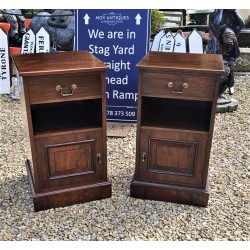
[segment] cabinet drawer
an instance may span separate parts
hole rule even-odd
[[[74,74],[72,75],[56,75],[44,76],[35,78],[33,77],[28,80],[28,87],[29,91],[30,103],[33,104],[53,102],[62,102],[67,101],[78,100],[86,98],[89,99],[95,97],[100,97],[102,89],[101,82],[101,74]]]
[[[175,74],[161,73],[157,74],[152,72],[143,72],[142,87],[142,95],[148,96],[147,95],[159,97],[178,98],[186,99],[209,100],[213,100],[214,96],[215,78],[201,75]]]

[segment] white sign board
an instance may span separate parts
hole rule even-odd
[[[193,29],[193,30],[189,35],[188,37],[189,53],[194,53],[203,54],[203,42],[202,37],[196,29]]]
[[[9,57],[8,38],[6,33],[0,28],[0,94],[10,94],[10,70]]]
[[[161,30],[160,32],[156,34],[152,43],[151,49],[149,50],[154,51],[159,51],[160,41],[161,39],[165,34],[164,30]]]
[[[34,53],[35,49],[35,36],[34,32],[30,29],[23,35],[22,41],[21,54],[25,54]]]
[[[39,31],[37,32],[36,37],[36,53],[46,53],[50,52],[50,36],[48,32],[43,28],[45,27],[41,27]]]
[[[168,31],[160,40],[160,44],[159,51],[162,52],[173,52],[174,48],[175,40],[173,36],[171,31]]]
[[[174,38],[175,38],[175,41],[174,52],[186,53],[187,52],[186,47],[186,40],[179,31],[178,33],[177,31],[177,33]]]

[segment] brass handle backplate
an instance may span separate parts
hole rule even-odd
[[[175,91],[174,88],[174,83],[172,82],[168,82],[168,87],[172,90],[170,91],[174,94],[183,94],[186,88],[187,90],[188,86],[188,82],[187,84],[186,82],[182,84],[182,91]]]
[[[56,87],[56,91],[60,92],[62,96],[65,96],[63,97],[68,96],[74,95],[73,94],[73,92],[77,89],[77,85],[76,84],[72,84],[70,88],[71,90],[71,92],[69,93],[64,93],[63,91],[63,87],[62,89],[61,85],[57,85]]]
[[[146,159],[146,153],[144,151],[142,154],[142,161],[143,163]]]

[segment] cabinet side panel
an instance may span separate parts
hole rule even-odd
[[[140,174],[139,168],[140,160],[140,146],[141,128],[141,94],[143,78],[143,71],[141,70],[139,70],[138,83],[138,93],[137,110],[137,122],[136,139],[136,151],[135,168],[135,177],[138,178]]]
[[[214,126],[215,122],[216,111],[218,92],[219,94],[219,88],[221,80],[221,77],[216,77],[214,83],[215,84],[214,99],[212,106],[210,121],[209,131],[209,135],[206,149],[206,153],[205,166],[203,178],[203,181],[204,185],[207,181],[207,178],[209,170],[209,165],[211,149],[213,137]]]
[[[24,93],[24,87],[23,78],[19,76],[18,75],[19,90],[20,100],[22,117],[23,129],[25,143],[25,147],[27,160],[29,162],[28,166],[29,165],[33,180],[34,182],[34,166],[32,158],[31,141],[29,130],[28,120],[28,116],[27,109],[29,109],[29,107],[27,103],[28,99],[29,98],[27,94]]]
[[[101,74],[101,83],[102,101],[102,147],[103,151],[102,160],[102,171],[103,179],[107,180],[107,125],[106,118],[107,120],[106,109],[106,71],[102,73]]]

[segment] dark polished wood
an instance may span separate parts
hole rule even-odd
[[[209,196],[208,171],[211,145],[212,139],[219,82],[223,71],[223,64],[221,55],[192,54],[155,52],[150,52],[136,65],[139,71],[137,133],[135,174],[131,184],[131,196],[137,198],[167,201],[207,207]]]
[[[35,211],[39,211],[44,209],[60,207],[93,200],[111,197],[111,183],[107,180],[106,109],[106,90],[105,77],[107,66],[91,54],[85,51],[71,52],[38,54],[12,55],[20,84],[20,93],[23,110],[24,131],[27,144],[27,155],[26,166],[32,190]],[[72,88],[72,84],[77,87]]]
[[[180,75],[184,73],[195,74],[192,70],[195,70],[196,74],[207,74],[207,76],[217,75],[221,75],[223,68],[222,59],[220,55],[204,54],[185,53],[185,56],[183,56],[183,53],[170,53],[166,54],[163,52],[149,52],[137,65],[137,69],[149,69],[160,72],[169,72],[180,73]]]
[[[73,73],[83,73],[83,72],[87,73],[99,71],[107,71],[108,66],[88,52],[86,51],[68,51],[70,52],[52,53],[43,53],[27,54],[23,54],[13,55],[14,60],[18,68],[19,72],[22,72],[22,76],[36,76],[58,75],[68,73],[66,74]]]
[[[29,83],[30,101],[31,104],[47,103],[58,102],[62,102],[76,100],[82,100],[82,98],[89,99],[100,98],[102,97],[101,78],[101,74],[91,73],[92,74],[85,73],[85,75],[81,74],[62,74],[56,77],[52,75],[45,76],[41,77],[30,77],[29,81],[32,83],[30,85]],[[57,91],[55,91],[55,87],[58,85],[62,86],[64,92],[67,93],[71,91],[70,87],[73,83],[77,86],[77,88],[74,94],[65,98]],[[41,92],[41,88],[46,91]]]

